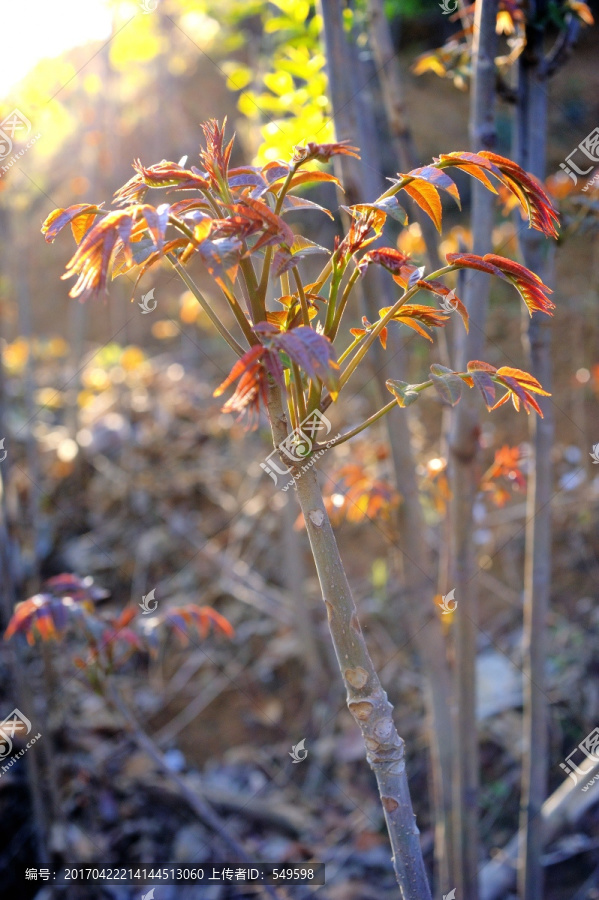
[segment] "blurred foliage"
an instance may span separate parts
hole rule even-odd
[[[293,147],[317,136],[320,141],[332,141],[334,132],[327,94],[327,78],[325,70],[325,60],[320,41],[322,22],[312,3],[307,0],[271,0],[271,2],[253,3],[250,10],[246,2],[237,2],[239,17],[233,18],[236,28],[247,29],[250,12],[259,18],[263,37],[256,57],[246,63],[239,61],[228,61],[222,66],[228,77],[227,85],[231,91],[241,91],[238,101],[238,109],[252,123],[260,123],[261,144],[254,160],[259,164],[287,156]]]

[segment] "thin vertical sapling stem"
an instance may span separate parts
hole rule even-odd
[[[303,513],[325,605],[330,632],[346,692],[348,708],[362,733],[367,751],[367,758],[376,778],[392,847],[395,872],[404,900],[426,900],[431,896],[421,851],[419,837],[410,797],[405,764],[405,744],[398,734],[392,718],[393,709],[382,687],[367,648],[334,534],[324,504],[316,473],[312,467],[296,482],[298,498]],[[268,407],[274,445],[279,446],[288,436],[287,418],[284,412],[279,388],[273,384],[269,388]]]
[[[473,508],[480,481],[479,454],[480,408],[469,395],[454,411],[449,431],[450,535],[450,558],[451,586],[459,599],[459,611],[456,616],[456,694],[457,698],[454,769],[454,854],[453,871],[459,895],[475,900],[478,895],[478,798],[479,770],[476,707],[476,673],[478,605],[473,534]],[[472,150],[480,147],[492,152],[495,145],[495,69],[497,0],[476,0],[473,48],[469,130]],[[463,357],[457,361],[461,368],[468,360],[482,358],[485,344],[485,332],[490,284],[489,275],[482,272],[470,272],[466,280],[463,299],[472,324],[462,343]],[[494,221],[494,205],[492,196],[480,182],[474,182],[472,190],[471,228],[474,254],[481,254],[490,246]]]

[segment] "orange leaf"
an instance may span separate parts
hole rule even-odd
[[[441,232],[442,214],[442,210],[441,201],[437,189],[432,185],[427,182],[421,181],[408,183],[403,188],[429,217],[431,218],[439,232]]]

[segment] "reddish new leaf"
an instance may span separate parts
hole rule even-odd
[[[56,209],[47,217],[42,226],[41,231],[48,243],[52,243],[58,234],[67,224],[71,224],[73,235],[78,244],[93,222],[96,216],[103,213],[102,204],[98,206],[82,203],[64,209],[60,208]]]
[[[136,174],[114,194],[114,203],[122,205],[139,202],[143,199],[149,188],[170,188],[174,190],[206,189],[209,183],[207,179],[196,171],[186,169],[176,163],[164,160],[159,163],[149,167],[144,167],[138,158],[133,164]]]
[[[336,361],[336,353],[330,339],[307,326],[301,326],[284,333],[273,336],[272,343],[277,349],[284,351],[310,378],[321,380],[329,390],[334,399],[338,389],[339,367]]]
[[[432,339],[426,331],[418,324],[419,322],[428,327],[443,327],[449,317],[448,315],[441,313],[429,306],[414,304],[406,304],[398,309],[397,313],[393,317],[392,321],[396,321],[406,325],[425,337],[427,340],[432,341]],[[387,307],[378,311],[382,319],[393,307]]]
[[[372,328],[373,326],[366,317],[362,317],[363,328],[354,328],[350,329],[350,333],[355,337],[361,337],[368,333]],[[381,329],[378,335],[379,340],[383,348],[386,349],[387,338],[388,336],[388,331],[387,326]]]
[[[555,306],[546,295],[552,293],[551,289],[542,283],[540,278],[525,267],[509,259],[493,254],[487,254],[483,257],[472,254],[449,253],[446,257],[448,262],[461,268],[470,268],[489,273],[509,281],[516,287],[525,303],[530,314],[536,310],[550,315]]]
[[[352,145],[347,141],[321,144],[310,142],[303,146],[300,145],[296,146],[293,158],[294,163],[304,162],[310,160],[316,160],[320,162],[328,162],[333,156],[340,155],[348,156],[360,159],[358,148]]]
[[[195,630],[202,639],[206,638],[211,628],[224,634],[231,639],[234,635],[234,628],[227,619],[211,607],[205,606],[200,607],[193,604],[189,604],[184,606],[174,607],[158,617],[161,624],[169,626],[176,635],[183,646],[189,645],[189,633]]]
[[[384,247],[366,252],[359,261],[358,268],[363,275],[369,264],[377,264],[382,266],[394,275],[399,274],[408,259],[406,255],[391,247]]]
[[[528,217],[530,226],[550,237],[557,237],[556,225],[560,223],[557,213],[550,199],[538,181],[531,175],[511,160],[489,151],[479,151],[478,153],[456,152],[441,156],[438,161],[440,167],[444,169],[454,165],[473,175],[474,168],[479,170],[477,177],[485,184],[487,171],[504,184],[518,199],[523,211]],[[480,178],[481,170],[484,170],[484,176]]]
[[[225,116],[221,127],[215,118],[201,124],[206,143],[206,148],[200,150],[200,157],[209,177],[212,188],[219,193],[227,180],[229,164],[234,138],[225,145],[224,136],[227,120]]]

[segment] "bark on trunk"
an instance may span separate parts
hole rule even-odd
[[[381,684],[368,651],[336,541],[323,501],[315,469],[310,467],[295,484],[305,523],[325,605],[330,632],[346,691],[348,707],[363,735],[368,763],[375,774],[391,843],[393,864],[403,900],[430,900],[431,896],[420,845],[419,834],[412,807],[406,771],[404,741],[399,737],[392,717],[393,709]],[[283,409],[279,387],[270,388],[268,406],[274,443],[277,447],[288,435],[287,417]]]
[[[523,667],[524,698],[522,784],[520,825],[521,841],[519,876],[519,892],[523,900],[542,900],[544,875],[541,859],[544,839],[538,821],[547,790],[548,740],[548,704],[545,690],[546,626],[549,605],[551,570],[551,536],[552,452],[554,440],[553,406],[549,398],[542,398],[540,404],[545,418],[533,417],[530,423],[532,453],[527,496],[527,523],[525,547]],[[514,157],[516,162],[541,180],[545,178],[545,155],[547,128],[547,83],[540,73],[543,56],[543,27],[527,27],[527,47],[519,62]],[[529,357],[528,369],[550,392],[552,377],[551,341],[551,319],[536,312],[530,320],[526,314],[522,340]],[[520,225],[519,243],[524,264],[538,275],[546,284],[551,284],[554,245],[537,232],[525,229]],[[540,18],[544,3],[533,3],[528,15],[530,21]]]
[[[385,418],[392,454],[395,481],[402,498],[397,520],[400,538],[399,561],[402,572],[402,597],[411,636],[426,674],[425,702],[427,707],[431,752],[431,768],[436,826],[435,851],[440,882],[446,886],[451,884],[449,866],[450,850],[452,736],[450,683],[445,644],[434,600],[435,590],[434,568],[428,543],[415,474],[415,464],[410,443],[409,410],[404,410],[402,416],[389,415]],[[380,135],[376,130],[372,108],[361,93],[367,83],[355,46],[349,46],[342,27],[342,4],[337,0],[327,0],[322,4],[329,82],[337,139],[347,138],[360,145],[362,160],[358,161],[347,157],[337,157],[336,161],[345,191],[345,202],[351,204],[374,198],[386,188],[381,169]],[[389,396],[384,382],[389,378],[398,377],[407,364],[404,342],[398,330],[390,328],[386,353],[377,343],[372,349],[375,379],[381,397]],[[377,321],[379,308],[396,302],[396,289],[385,273],[375,270],[369,274],[364,293],[365,313],[371,321]],[[404,111],[401,104],[393,110],[395,129],[406,140],[406,132],[398,117]],[[402,142],[401,168],[410,168],[409,155]],[[385,95],[392,86],[383,84]]]
[[[480,477],[477,457],[479,444],[479,400],[469,391],[456,408],[449,439],[450,461],[452,560],[452,577],[448,589],[454,589],[458,605],[456,615],[456,682],[457,712],[454,769],[454,871],[458,896],[474,900],[478,895],[478,793],[479,771],[476,708],[476,663],[477,605],[472,511]],[[472,65],[473,77],[471,89],[470,134],[471,150],[494,149],[495,141],[494,108],[495,76],[494,58],[497,39],[495,31],[497,0],[476,0]],[[483,358],[490,277],[478,272],[468,274],[464,300],[470,316],[470,330],[462,343],[462,358],[456,361],[457,367],[463,369],[467,360]],[[484,255],[490,249],[494,216],[493,196],[478,183],[473,183],[471,226],[473,237],[473,254]]]

